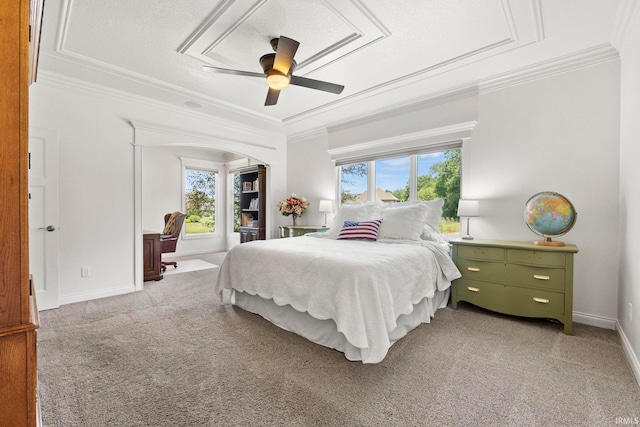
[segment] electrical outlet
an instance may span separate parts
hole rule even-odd
[[[82,267],[81,270],[81,277],[90,277],[90,268],[88,267]]]
[[[633,320],[633,308],[632,303],[628,303],[629,321],[632,322]]]

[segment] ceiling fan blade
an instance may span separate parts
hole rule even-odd
[[[280,92],[280,90],[276,90],[271,88],[269,88],[266,100],[265,101],[265,106],[276,105]]]
[[[336,94],[340,94],[343,90],[345,86],[312,79],[296,76],[291,76],[290,84],[328,92]]]
[[[216,67],[211,66],[203,65],[203,70],[207,71],[226,74],[239,75],[243,76],[258,77],[265,78],[265,75],[262,73],[251,72],[238,70],[228,69]]]
[[[299,42],[284,36],[280,36],[278,40],[276,53],[273,66],[274,69],[279,71],[285,75],[288,74],[293,61],[294,56],[299,46]]]

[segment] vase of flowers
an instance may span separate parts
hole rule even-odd
[[[303,197],[299,197],[292,193],[290,197],[280,202],[279,202],[278,206],[281,214],[285,216],[293,216],[293,225],[297,225],[297,218],[303,214],[307,209],[310,203]]]

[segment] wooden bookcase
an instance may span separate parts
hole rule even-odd
[[[28,181],[28,115],[29,85],[35,78],[42,5],[42,0],[14,0],[0,2],[0,66],[0,127],[2,134],[0,141],[0,234],[3,240],[0,256],[0,347],[0,426],[35,426],[37,422],[36,397],[37,375],[37,341],[38,313],[35,298],[35,290],[29,276]]]
[[[240,171],[240,206],[241,212],[240,243],[256,240],[263,240],[267,237],[265,236],[266,206],[266,168],[263,164],[245,168]]]

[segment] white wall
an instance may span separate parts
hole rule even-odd
[[[191,145],[203,148],[228,149],[235,153],[257,158],[270,166],[268,191],[272,189],[281,194],[286,186],[286,141],[281,127],[270,123],[249,121],[245,124],[230,124],[183,109],[161,104],[42,72],[37,83],[30,87],[30,127],[54,130],[59,137],[59,299],[62,304],[133,291],[135,282],[134,256],[135,252],[135,215],[137,199],[136,180],[136,156],[154,146]],[[91,267],[91,277],[80,278],[80,267]],[[277,212],[272,196],[268,194],[268,206],[273,206],[271,217]],[[162,206],[156,216],[163,216],[167,207]],[[132,122],[144,123],[134,130]],[[269,231],[278,230],[272,221]]]
[[[283,199],[292,193],[306,197],[310,204],[306,213],[297,220],[298,225],[323,225],[325,216],[318,211],[320,199],[334,200],[334,211],[337,206],[335,201],[336,193],[333,183],[335,179],[335,169],[326,167],[332,162],[327,151],[327,134],[323,132],[303,140],[288,145],[288,159],[296,159],[288,162],[287,183],[288,181],[287,192],[280,195]],[[279,224],[292,225],[292,220],[288,217],[280,216]],[[327,223],[333,218],[333,213],[327,213]]]
[[[478,95],[470,92],[467,100],[455,99],[448,103],[428,106],[404,115],[381,116],[377,121],[360,121],[330,128],[326,136],[319,131],[316,135],[293,140],[289,148],[289,191],[316,196],[333,192],[336,178],[334,165],[327,157],[326,150],[362,143],[364,138],[375,140],[417,132],[428,126],[439,127],[477,120],[472,136],[463,146],[463,196],[481,199],[481,217],[472,219],[471,231],[476,238],[519,240],[535,240],[536,236],[526,227],[522,215],[524,204],[536,192],[550,190],[562,193],[574,203],[579,214],[576,226],[562,240],[579,245],[580,252],[575,257],[574,292],[574,321],[614,328],[617,317],[618,203],[619,181],[618,165],[619,147],[619,63],[614,61]],[[324,182],[308,178],[308,170]]]
[[[182,159],[195,159],[187,164],[193,167],[195,162],[202,166],[214,168],[220,172],[216,184],[217,191],[216,204],[216,232],[210,235],[195,235],[187,236],[184,232],[184,227],[177,244],[175,253],[163,255],[163,259],[180,256],[223,251],[227,249],[226,206],[226,172],[225,159],[218,155],[201,150],[197,152],[183,148],[149,147],[143,151],[142,166],[142,229],[155,232],[161,232],[164,228],[164,214],[176,211],[185,211],[182,189],[183,168]]]
[[[619,245],[621,254],[619,267],[620,287],[618,303],[619,325],[623,338],[633,350],[636,358],[630,357],[637,377],[640,381],[640,272],[637,265],[640,258],[640,246],[636,244],[640,239],[640,168],[637,163],[640,158],[640,119],[640,81],[638,77],[640,73],[640,14],[636,14],[635,24],[629,25],[630,31],[622,51],[621,70],[621,115],[620,150],[620,182],[621,186],[620,199],[620,240]],[[633,308],[631,321],[629,303]]]
[[[472,219],[473,234],[477,237],[519,240],[535,240],[536,236],[525,226],[522,214],[525,203],[531,195],[541,191],[557,191],[570,199],[578,212],[577,222],[573,229],[559,240],[577,244],[580,252],[575,256],[574,277],[574,320],[613,328],[617,317],[618,204],[619,182],[619,62],[613,61],[509,88],[480,95],[478,122],[471,142],[463,153],[470,166],[466,196],[481,199],[481,217]]]

